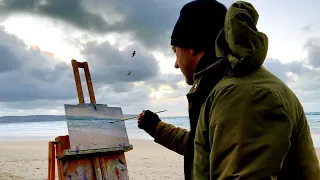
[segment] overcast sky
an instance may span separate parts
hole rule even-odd
[[[155,111],[167,109],[163,116],[170,116],[187,115],[187,101],[185,95],[190,87],[185,84],[184,79],[179,70],[173,68],[175,57],[171,50],[170,41],[170,36],[182,6],[189,1],[184,0],[47,0],[0,0],[0,116],[11,115],[52,114],[64,114],[64,104],[74,104],[78,103],[70,60],[88,61],[96,97],[97,103],[106,104],[110,106],[120,106],[125,114],[138,114],[144,109]],[[264,66],[283,80],[296,94],[303,104],[305,111],[320,111],[320,12],[317,8],[320,4],[319,0],[252,0],[251,2],[256,8],[260,15],[257,28],[269,36],[269,47],[268,56]],[[221,2],[229,7],[233,0],[222,0]],[[134,50],[138,53],[132,59],[131,54]],[[84,93],[87,93],[85,83],[83,83]],[[131,70],[131,76],[126,75]]]

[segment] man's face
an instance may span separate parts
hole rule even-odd
[[[200,58],[196,55],[194,55],[194,51],[191,49],[182,48],[175,46],[173,46],[172,49],[173,51],[176,55],[176,60],[174,66],[174,67],[178,69],[179,67],[185,78],[185,80],[188,85],[192,85],[193,83],[193,75],[195,72],[196,67],[198,62]]]

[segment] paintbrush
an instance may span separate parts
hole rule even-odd
[[[121,122],[119,121],[124,121],[137,118],[140,116],[135,116],[133,117],[127,118],[116,121],[110,122],[108,123]],[[158,113],[165,112],[168,110],[161,110],[163,111],[153,112],[157,114]]]
[[[119,121],[124,121],[136,118],[140,117],[139,116],[133,116],[135,117],[126,118]],[[157,114],[158,113],[164,112],[168,110],[161,110],[163,111],[153,112]]]

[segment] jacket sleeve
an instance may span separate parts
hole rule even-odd
[[[181,155],[184,155],[187,145],[189,135],[189,131],[185,129],[173,126],[173,125],[160,121],[156,129],[155,137],[154,141],[167,148]]]
[[[250,180],[277,179],[276,174],[281,171],[283,162],[290,147],[290,139],[293,128],[293,123],[287,111],[276,96],[264,89],[250,85],[232,85],[214,95],[214,99],[210,97],[201,110],[195,140],[195,157],[193,167],[193,174],[196,179],[246,179]]]

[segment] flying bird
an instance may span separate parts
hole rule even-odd
[[[131,71],[129,71],[127,75],[131,75]]]
[[[132,56],[133,58],[135,56],[136,52],[137,51],[133,51]]]

